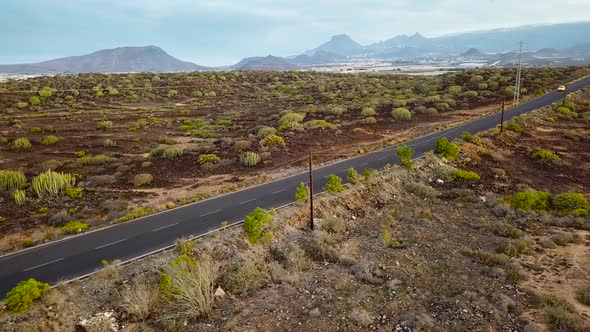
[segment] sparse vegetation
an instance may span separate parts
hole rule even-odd
[[[27,177],[21,172],[17,171],[5,170],[0,170],[0,192],[11,191],[22,188],[27,182]]]
[[[550,162],[559,161],[560,157],[554,153],[550,151],[546,150],[539,150],[535,152],[530,156],[534,159],[539,160],[543,162]]]
[[[246,217],[244,222],[243,227],[246,232],[248,236],[249,241],[254,244],[266,241],[271,235],[270,231],[273,223],[275,212],[273,211],[268,212],[261,208],[257,208]]]
[[[35,193],[37,197],[42,198],[48,196],[58,196],[63,190],[67,188],[75,185],[76,180],[75,176],[71,174],[54,172],[50,170],[42,173],[32,179],[31,184],[31,190]]]
[[[7,293],[4,302],[8,310],[12,311],[14,313],[21,314],[27,311],[32,305],[34,301],[40,298],[46,290],[50,288],[49,284],[40,282],[32,278],[21,282]]]
[[[480,180],[480,176],[476,173],[471,171],[459,170],[455,170],[457,171],[453,172],[452,176],[455,181],[478,181]]]
[[[411,120],[412,116],[411,112],[407,109],[403,107],[399,107],[401,108],[396,108],[392,110],[391,114],[392,118],[396,121],[407,121]]]
[[[448,139],[443,137],[437,140],[436,143],[434,152],[448,159],[457,159],[459,156],[459,149],[455,144],[448,141]]]
[[[413,149],[405,145],[398,147],[396,150],[397,155],[400,162],[408,171],[412,170],[414,164],[411,160],[411,156],[412,157],[414,153]]]
[[[58,143],[59,143],[59,138],[53,135],[47,135],[49,136],[45,136],[42,140],[42,144],[45,145],[54,145]]]
[[[332,193],[337,193],[343,191],[344,189],[342,185],[342,179],[334,174],[330,174],[327,179],[327,182],[324,188],[325,191]]]
[[[305,183],[301,182],[297,188],[296,190],[295,199],[298,202],[307,202],[309,198],[309,190]]]
[[[73,221],[69,222],[61,228],[62,232],[66,233],[67,234],[74,234],[86,231],[87,230],[89,226],[85,223],[80,221]]]
[[[135,187],[139,187],[144,186],[149,184],[153,181],[153,177],[151,174],[147,173],[142,173],[136,175],[133,180],[133,184]]]
[[[16,138],[12,143],[12,148],[17,151],[28,151],[32,149],[32,145],[28,138]]]
[[[358,183],[359,179],[358,172],[353,168],[349,168],[347,172],[347,181],[353,185],[355,185]]]
[[[260,155],[256,152],[248,151],[240,155],[240,160],[241,164],[247,167],[254,167],[260,163],[261,159]]]

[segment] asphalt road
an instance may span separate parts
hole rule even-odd
[[[287,177],[279,180],[177,208],[139,219],[79,235],[0,257],[0,294],[4,295],[20,281],[31,278],[50,283],[75,278],[92,272],[102,267],[101,260],[113,261],[117,259],[124,261],[141,256],[171,245],[179,238],[202,234],[220,227],[222,220],[231,224],[239,222],[256,207],[268,209],[284,206],[294,201],[295,190],[300,182],[308,182],[308,173],[303,173]],[[346,180],[347,170],[352,167],[360,171],[366,168],[380,169],[386,165],[398,162],[395,150],[397,146],[387,148],[325,166],[314,171],[314,192],[321,192],[329,174],[335,174]],[[426,135],[406,143],[415,150],[415,158],[421,157],[425,152],[432,150],[437,139],[445,136],[450,140],[458,138],[464,130],[473,134],[496,127],[500,120],[500,114],[494,114],[462,125]],[[563,96],[563,92],[553,91],[538,98],[522,104],[505,112],[505,120],[543,107],[560,100]],[[576,91],[590,84],[590,76],[568,86],[568,93]]]

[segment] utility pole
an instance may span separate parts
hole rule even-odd
[[[565,107],[567,92],[567,85],[566,88],[563,92],[562,106]]]
[[[310,179],[309,183],[309,187],[310,213],[310,230],[314,231],[314,220],[313,201],[313,195],[314,197],[313,190],[313,184],[312,163],[312,153],[310,148],[309,153],[309,179]]]
[[[505,97],[503,97],[502,104],[501,118],[500,127],[500,133],[504,132],[503,131],[504,116],[505,106]]]
[[[516,79],[514,97],[513,104],[514,106],[518,105],[520,96],[521,85],[521,81],[522,59],[522,54],[524,42],[520,40],[519,44],[518,61],[518,65]]]

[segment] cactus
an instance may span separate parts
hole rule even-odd
[[[180,148],[170,147],[171,148],[166,148],[162,150],[161,156],[164,158],[171,159],[181,156],[184,154],[184,149]]]
[[[13,149],[19,151],[27,151],[31,149],[32,148],[32,144],[30,143],[29,139],[25,138],[18,138],[13,141]]]
[[[19,206],[24,204],[26,200],[26,194],[25,190],[19,189],[17,189],[11,192],[11,196],[15,201],[18,206],[19,204]]]
[[[42,140],[42,144],[45,145],[53,145],[58,143],[59,142],[59,138],[53,135],[47,135],[49,136],[45,136]]]
[[[10,191],[21,188],[27,181],[26,176],[22,173],[18,171],[0,170],[0,192]]]
[[[201,165],[205,164],[206,163],[216,163],[220,161],[220,158],[215,154],[201,154],[197,159],[197,163]]]
[[[261,158],[259,154],[255,152],[250,151],[243,153],[240,157],[240,162],[245,166],[249,167],[253,167],[257,165],[261,160]]]
[[[40,174],[33,179],[31,185],[32,191],[40,198],[47,196],[57,196],[65,189],[74,185],[76,180],[74,175],[65,173],[59,173],[49,170],[45,172]]]

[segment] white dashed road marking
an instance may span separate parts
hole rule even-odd
[[[218,209],[220,210],[213,211],[202,215],[199,217],[202,217],[216,213],[222,211],[222,209]]]
[[[179,223],[176,223],[168,225],[161,227],[157,228],[151,231],[157,231],[167,228],[177,225]]]
[[[100,246],[96,247],[95,250],[99,249],[119,243],[124,241],[127,239],[123,239],[121,240],[116,241]]]
[[[26,272],[40,267],[44,266],[60,261],[64,259],[65,258],[62,258],[49,262],[35,266],[26,269],[22,272]]]

